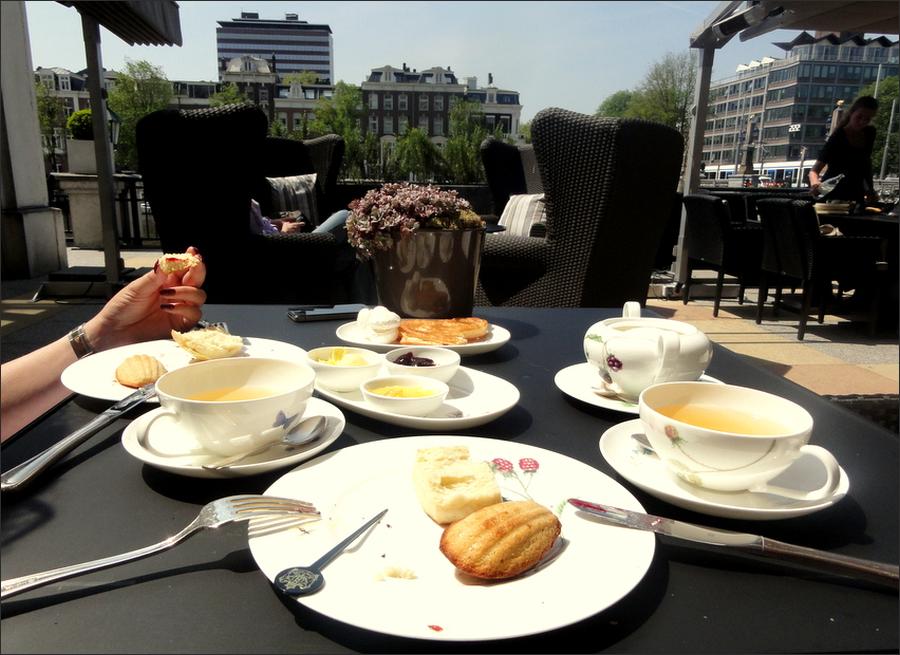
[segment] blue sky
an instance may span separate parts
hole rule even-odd
[[[406,63],[412,68],[449,67],[460,77],[475,76],[485,86],[490,72],[497,87],[519,91],[525,121],[543,107],[556,106],[591,114],[604,98],[619,90],[637,87],[652,65],[669,53],[687,50],[689,37],[719,2],[660,1],[644,2],[283,2],[244,0],[239,2],[178,1],[184,46],[179,47],[157,46],[130,46],[107,30],[101,30],[103,64],[108,69],[122,69],[127,60],[147,60],[162,68],[168,79],[216,80],[215,21],[238,17],[242,11],[258,12],[261,18],[283,18],[286,12],[298,13],[301,20],[330,25],[333,33],[336,79],[359,85],[373,67]],[[74,9],[49,1],[26,1],[33,65],[81,70],[86,66],[80,18]],[[782,30],[742,43],[735,38],[716,54],[713,79],[730,76],[738,64],[766,56],[780,57],[784,53],[771,42],[789,40],[799,32]]]

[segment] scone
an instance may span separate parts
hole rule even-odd
[[[200,263],[200,258],[195,255],[188,253],[166,253],[159,257],[157,261],[157,265],[158,269],[167,274],[173,273],[188,269],[193,267]]]
[[[204,360],[233,356],[241,351],[243,347],[243,340],[240,336],[228,334],[215,328],[209,328],[198,330],[193,330],[183,333],[171,330],[172,337],[178,345],[192,355],[195,359]]]
[[[127,387],[138,388],[156,381],[160,377],[167,372],[162,363],[154,357],[144,354],[139,354],[128,357],[116,368],[115,375],[117,382]]]
[[[425,512],[437,523],[444,524],[459,520],[477,509],[500,502],[501,496],[493,471],[487,462],[470,460],[468,448],[462,446],[419,448],[413,470],[413,479],[416,496]]]
[[[486,320],[475,317],[463,317],[448,319],[403,319],[399,325],[400,344],[417,345],[460,345],[483,340],[489,334],[490,324]]]
[[[551,548],[560,534],[561,525],[557,517],[547,508],[531,500],[497,503],[474,512],[445,528],[440,543],[440,550],[458,569],[475,577],[487,579],[501,579],[515,576],[535,566]]]

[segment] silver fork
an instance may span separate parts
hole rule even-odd
[[[219,499],[206,504],[195,519],[181,531],[156,544],[113,556],[2,581],[0,585],[0,599],[5,599],[30,589],[88,572],[107,568],[146,557],[152,554],[171,548],[201,530],[207,528],[217,528],[228,523],[258,518],[278,518],[320,515],[312,504],[299,500],[271,496],[253,495],[236,495]]]

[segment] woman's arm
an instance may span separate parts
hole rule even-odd
[[[84,335],[91,350],[98,351],[147,340],[168,337],[171,329],[182,331],[195,325],[201,316],[201,307],[205,300],[205,292],[198,288],[205,280],[205,266],[201,263],[185,272],[167,275],[156,269],[135,280],[116,294],[96,315],[83,325]],[[61,372],[78,358],[68,335],[39,349],[0,366],[0,441],[4,441],[26,425],[63,400],[71,393],[60,381]],[[198,254],[193,247],[187,251]]]

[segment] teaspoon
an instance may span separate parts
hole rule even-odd
[[[354,541],[371,526],[382,518],[389,509],[385,509],[368,521],[312,564],[306,567],[290,567],[277,574],[274,579],[275,586],[284,593],[291,596],[299,596],[312,594],[319,590],[324,584],[324,579],[321,570],[336,557],[340,554]]]
[[[281,447],[285,452],[289,452],[300,446],[310,444],[321,436],[329,422],[325,416],[317,415],[303,420],[289,433],[282,439],[276,442],[266,444],[254,450],[229,457],[214,464],[202,465],[202,469],[213,470],[219,470],[232,465],[244,459],[261,453],[273,448]]]

